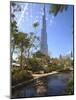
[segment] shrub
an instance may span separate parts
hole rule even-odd
[[[11,68],[11,74],[14,75],[15,73],[20,71],[21,69],[16,67],[12,67],[14,68]]]
[[[29,67],[31,68],[32,72],[38,72],[42,70],[43,70],[43,66],[41,65],[39,60],[34,58],[30,58],[32,59],[29,59]]]
[[[54,71],[58,71],[63,70],[64,67],[61,65],[53,64],[49,64],[48,67],[49,72]]]
[[[65,94],[73,95],[74,93],[74,80],[72,79],[70,80],[68,81],[70,82],[68,82],[66,90],[65,89]]]
[[[32,75],[33,74],[29,71],[23,70],[17,69],[19,70],[13,70],[11,77],[13,78],[11,78],[12,80],[12,85],[18,84],[18,83],[29,80],[29,79],[33,78]]]

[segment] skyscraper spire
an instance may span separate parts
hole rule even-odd
[[[40,47],[41,51],[40,49],[41,53],[42,53],[46,55],[48,55],[48,51],[47,38],[46,25],[46,16],[45,5],[44,3],[43,11],[44,13],[42,17],[42,24],[41,37],[41,49]]]

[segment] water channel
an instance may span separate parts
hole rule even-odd
[[[20,98],[25,97],[23,98],[30,97],[34,97],[49,96],[57,96],[61,95],[59,96],[63,95],[64,95],[64,94],[68,80],[71,80],[69,79],[73,78],[73,72],[71,71],[72,72],[64,73],[58,73],[53,75],[49,75],[49,76],[43,78],[37,79],[34,81],[25,86],[24,86],[19,89],[18,89],[12,93],[12,98]]]

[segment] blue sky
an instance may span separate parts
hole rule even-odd
[[[45,4],[46,10],[46,23],[47,37],[48,49],[49,55],[50,53],[53,57],[57,57],[61,54],[64,54],[62,55],[69,53],[67,52],[73,51],[73,33],[72,35],[73,27],[73,6],[68,6],[68,7],[67,11],[65,11],[62,13],[57,13],[59,14],[55,17],[54,18],[53,14],[49,14],[49,10],[50,4]],[[22,7],[22,11],[21,12],[16,14],[16,18],[18,23],[18,27],[20,31],[27,33],[31,32],[35,32],[36,34],[36,35],[40,36],[41,34],[42,22],[43,8],[43,4],[27,3],[20,3],[21,7]],[[32,25],[34,21],[38,21],[40,24],[37,29],[34,29]]]

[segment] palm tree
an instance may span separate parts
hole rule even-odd
[[[55,17],[59,12],[63,12],[65,10],[66,11],[68,7],[67,5],[61,5],[59,4],[55,5],[57,4],[52,4],[50,7],[49,13],[53,13]]]

